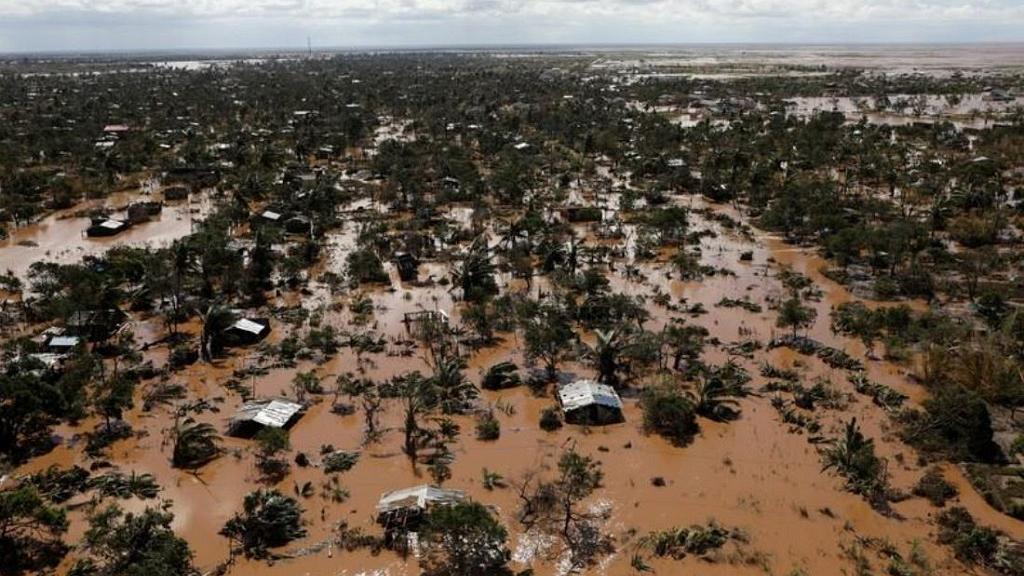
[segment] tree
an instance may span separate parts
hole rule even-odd
[[[526,346],[526,354],[529,359],[543,359],[549,377],[554,379],[558,363],[570,349],[575,336],[565,311],[559,307],[551,305],[542,305],[534,314],[522,323],[523,327]]]
[[[48,505],[34,487],[23,486],[15,489],[0,491],[0,559],[0,575],[16,575],[28,572],[35,572],[58,564],[68,549],[60,539],[69,526],[63,509]]]
[[[461,289],[463,299],[473,302],[478,302],[499,292],[494,277],[495,268],[492,259],[492,255],[485,236],[481,235],[475,238],[469,247],[465,256],[451,271],[453,283]]]
[[[426,575],[492,576],[505,573],[509,552],[506,547],[507,531],[486,506],[475,502],[461,502],[451,506],[439,506],[432,509],[419,533],[420,543],[426,552],[423,559]]]
[[[690,398],[670,382],[646,388],[641,396],[640,404],[644,415],[644,429],[649,433],[655,433],[664,437],[674,444],[680,446],[688,444],[699,429],[696,420],[696,409]]]
[[[616,387],[619,383],[618,372],[621,368],[619,358],[629,344],[628,337],[622,328],[617,327],[610,330],[595,330],[596,342],[592,347],[588,346],[586,352],[587,357],[592,361],[598,371],[598,382]]]
[[[125,513],[117,505],[111,505],[90,517],[90,525],[84,537],[85,549],[91,557],[79,562],[73,570],[74,574],[90,574],[98,576],[173,576],[199,574],[192,564],[192,555],[186,541],[175,535],[171,528],[173,517],[172,513],[148,507],[141,513]]]
[[[231,541],[232,553],[239,549],[248,557],[264,557],[267,553],[267,549],[284,545],[293,540],[306,536],[306,531],[302,524],[302,511],[296,500],[277,491],[260,489],[247,495],[244,500],[242,513],[236,513],[225,525],[220,533]]]
[[[831,445],[822,451],[823,470],[834,470],[846,479],[846,486],[849,491],[865,496],[875,506],[885,505],[887,486],[885,463],[875,455],[873,439],[868,439],[862,434],[855,417],[845,425],[844,434]]]
[[[173,432],[174,438],[172,465],[177,468],[196,469],[216,458],[220,453],[219,442],[220,438],[214,426],[207,423],[198,423],[188,419],[184,424],[176,426]]]
[[[743,386],[728,382],[718,375],[706,375],[699,379],[691,395],[691,401],[697,414],[709,419],[719,421],[730,420],[738,416],[738,397],[746,396],[748,392]]]
[[[475,385],[466,378],[462,372],[465,367],[465,362],[462,358],[453,356],[442,356],[437,360],[433,375],[429,380],[430,387],[431,405],[436,405],[445,414],[456,414],[465,412],[472,404],[479,394]]]
[[[218,304],[210,304],[201,316],[202,328],[200,347],[201,356],[205,361],[210,362],[223,352],[224,346],[223,334],[235,321],[235,315],[229,309]]]
[[[280,479],[288,472],[289,466],[288,461],[279,456],[291,449],[288,432],[281,428],[265,427],[256,434],[255,439],[258,447],[257,456],[257,466],[268,479]]]
[[[801,301],[798,297],[794,296],[784,301],[780,308],[776,324],[779,328],[792,328],[793,336],[796,336],[798,330],[804,328],[811,326],[816,318],[816,310],[803,305]]]

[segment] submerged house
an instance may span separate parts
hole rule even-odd
[[[281,221],[283,217],[282,213],[269,209],[267,209],[258,215],[263,221],[273,223],[277,223]]]
[[[73,313],[65,323],[65,334],[69,336],[78,336],[91,341],[105,340],[115,333],[128,319],[127,315],[119,309],[115,308],[110,309],[81,311]]]
[[[129,228],[128,222],[120,220],[108,218],[93,218],[90,225],[86,230],[87,237],[106,237],[113,236]]]
[[[177,186],[171,186],[163,190],[163,196],[165,201],[176,201],[188,199],[190,192],[188,187],[179,185]]]
[[[290,426],[301,417],[303,405],[284,399],[273,399],[269,400],[247,402],[241,406],[229,423],[229,433],[234,436],[247,437],[251,436],[263,428],[286,428]]]
[[[293,234],[302,234],[307,235],[312,232],[313,226],[311,219],[309,217],[302,215],[296,215],[287,219],[284,224],[286,232]]]
[[[240,318],[233,324],[227,328],[224,332],[228,345],[249,345],[257,343],[265,338],[271,331],[269,320],[260,318]]]
[[[148,202],[139,202],[129,205],[126,210],[127,222],[133,225],[149,221],[153,217],[159,215],[162,211],[163,205],[159,202],[152,201]]]
[[[458,490],[446,489],[429,485],[421,485],[413,487],[387,492],[380,497],[376,509],[376,522],[385,528],[385,538],[388,545],[395,543],[395,537],[415,532],[422,522],[426,514],[433,508],[439,506],[450,506],[465,500],[465,493]]]
[[[624,421],[622,401],[614,389],[610,386],[598,383],[592,380],[584,379],[567,384],[561,387],[558,392],[559,399],[566,422],[573,424],[595,425],[619,423]]]
[[[55,335],[46,341],[46,348],[48,352],[55,354],[65,354],[70,352],[76,348],[82,339],[77,336],[59,335]]]
[[[417,280],[419,262],[417,258],[408,252],[398,251],[393,254],[392,260],[396,267],[400,277],[403,282],[413,282]]]

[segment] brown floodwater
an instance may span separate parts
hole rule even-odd
[[[165,202],[161,213],[147,222],[138,224],[113,237],[90,238],[84,233],[91,223],[88,217],[77,215],[93,209],[112,210],[111,217],[124,218],[123,209],[132,202],[163,199],[161,194],[144,194],[138,191],[115,193],[102,200],[95,200],[53,213],[32,224],[13,230],[8,238],[0,241],[0,271],[12,271],[19,277],[24,278],[31,264],[38,261],[69,263],[78,262],[85,256],[101,254],[112,246],[163,246],[192,232],[194,224],[200,221],[211,210],[212,202],[208,194],[191,195],[188,201]]]
[[[447,486],[464,490],[473,498],[494,507],[509,530],[514,568],[532,568],[542,576],[566,573],[565,557],[557,542],[524,532],[516,520],[517,500],[514,489],[485,490],[480,479],[485,468],[514,482],[530,470],[551,470],[568,445],[601,461],[606,478],[586,506],[604,512],[603,531],[614,539],[616,550],[585,573],[628,574],[638,535],[661,529],[713,521],[745,532],[750,540],[710,563],[696,558],[647,560],[661,574],[785,574],[800,568],[808,574],[838,574],[852,566],[842,549],[865,537],[888,540],[905,556],[916,542],[925,550],[938,574],[960,574],[966,570],[935,539],[934,508],[918,498],[893,505],[900,518],[882,516],[860,498],[842,490],[842,480],[821,470],[820,455],[804,435],[791,433],[771,405],[771,394],[741,400],[742,416],[729,424],[701,420],[701,432],[689,446],[680,448],[642,432],[642,415],[635,398],[625,398],[625,424],[602,427],[567,426],[551,434],[538,429],[538,414],[555,400],[535,397],[524,387],[499,392],[481,391],[483,405],[500,406],[501,438],[491,443],[474,438],[472,416],[456,417],[462,431]],[[379,441],[364,447],[362,413],[342,417],[331,412],[329,395],[316,404],[290,429],[293,452],[304,452],[316,464],[322,446],[362,451],[358,465],[338,478],[350,496],[339,504],[319,493],[326,476],[317,468],[292,467],[292,473],[276,487],[290,494],[307,481],[316,487],[316,496],[302,500],[309,536],[278,551],[317,550],[273,563],[239,560],[232,573],[273,576],[312,575],[398,575],[419,573],[414,563],[387,551],[377,555],[316,546],[329,541],[340,522],[376,535],[373,513],[379,495],[386,491],[431,481],[425,467],[414,468],[400,450],[401,409],[394,401],[387,401],[381,424],[388,430]],[[808,275],[823,290],[811,336],[863,360],[865,351],[861,342],[831,333],[828,313],[832,306],[854,299],[846,289],[821,275],[823,259],[756,230],[749,240],[695,214],[691,226],[715,230],[718,236],[701,240],[702,263],[735,271],[689,283],[673,278],[667,262],[636,262],[643,282],[625,278],[622,264],[609,277],[615,291],[645,297],[652,318],[645,327],[655,331],[666,323],[669,313],[651,302],[655,291],[671,295],[673,302],[702,303],[709,313],[691,319],[726,344],[751,337],[765,343],[775,332],[775,315],[766,304],[784,295],[775,275],[782,265]],[[250,440],[224,438],[225,455],[194,474],[171,469],[167,431],[173,422],[168,407],[156,407],[152,412],[132,411],[127,417],[140,436],[113,445],[108,458],[123,470],[155,474],[163,488],[161,498],[172,502],[176,531],[190,542],[198,567],[207,572],[228,557],[227,540],[217,534],[248,492],[260,486]],[[806,382],[823,377],[851,396],[847,409],[816,412],[826,435],[836,436],[845,420],[856,417],[888,463],[894,487],[908,490],[923,473],[912,451],[898,440],[886,413],[852,390],[845,372],[785,349],[759,350],[752,359],[736,358],[751,373],[755,390],[767,381],[758,374],[761,361],[799,369]],[[391,285],[361,291],[374,301],[375,311],[365,328],[388,337],[387,349],[362,366],[367,376],[379,381],[410,370],[431,371],[421,354],[399,356],[408,336],[400,320],[406,312],[440,308],[458,318],[458,306],[448,288],[435,282],[448,274],[444,263],[425,263],[419,271],[424,286],[403,285],[390,265]],[[222,429],[242,400],[224,387],[233,370],[260,361],[250,350],[212,365],[196,364],[172,375],[171,381],[185,383],[193,397],[211,399],[219,409],[197,417]],[[336,375],[358,370],[356,357],[347,349],[320,365],[305,360],[292,367],[275,367],[252,381],[261,396],[288,394],[296,372],[314,370],[329,389]],[[1018,536],[1024,535],[1024,524],[993,510],[953,466],[946,476],[962,489],[958,501],[980,521]],[[499,345],[472,353],[466,375],[478,383],[485,368],[505,359],[525,366],[521,345],[514,334],[504,334]],[[313,277],[312,296],[292,301],[324,313],[324,322],[345,328],[351,313],[332,304],[349,301],[352,295],[334,295]],[[906,368],[879,360],[864,360],[868,376],[920,400],[924,393],[905,376]],[[21,474],[57,464],[87,463],[80,444],[68,443],[18,470]],[[325,268],[338,271],[356,238],[352,227],[330,236]],[[751,299],[765,307],[762,313],[715,306],[723,297]],[[74,224],[55,220],[37,232],[43,237],[78,234]],[[571,360],[560,367],[564,372],[591,377],[594,369]],[[71,542],[85,530],[83,510],[72,513]],[[66,439],[90,428],[94,421],[58,430]],[[709,345],[704,359],[723,363],[728,354]],[[166,361],[166,350],[151,348],[145,355],[159,364]],[[271,341],[280,341],[289,329],[277,322]],[[714,206],[738,219],[743,215],[730,207]],[[687,197],[679,200],[696,208],[708,205]],[[751,262],[739,261],[741,251],[753,251]],[[666,480],[663,488],[652,485],[654,476]],[[142,320],[145,331],[159,328]],[[886,567],[875,558],[879,573]]]

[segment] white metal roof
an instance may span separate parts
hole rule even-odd
[[[107,219],[99,225],[104,228],[115,230],[120,228],[124,226],[124,222],[117,220],[111,219]]]
[[[281,218],[281,214],[270,210],[266,210],[260,215],[269,220],[277,220]]]
[[[377,506],[377,512],[381,513],[404,508],[414,508],[425,509],[430,503],[454,503],[464,500],[465,496],[464,492],[457,490],[453,490],[427,485],[418,486],[387,492],[381,496]]]
[[[50,369],[54,368],[65,358],[65,354],[47,353],[33,353],[28,356],[42,363],[46,368]]]
[[[264,325],[245,318],[241,318],[234,323],[230,328],[249,332],[258,335],[267,327]]]
[[[594,404],[622,410],[622,403],[618,395],[612,387],[585,379],[566,384],[559,389],[559,398],[565,412],[582,408]]]
[[[56,336],[51,338],[48,345],[52,347],[74,347],[79,343],[80,339],[76,336]]]
[[[277,399],[269,401],[249,403],[243,405],[239,412],[239,419],[252,421],[267,427],[282,428],[290,421],[293,416],[301,410],[301,405],[290,401]]]

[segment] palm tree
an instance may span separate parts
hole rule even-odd
[[[454,266],[451,273],[454,284],[462,289],[463,298],[467,300],[478,300],[488,295],[497,294],[498,288],[493,276],[495,269],[485,234],[476,237],[470,246],[464,258],[458,264]]]
[[[844,434],[829,447],[823,450],[823,471],[834,470],[845,478],[847,487],[852,492],[863,495],[878,503],[884,502],[884,494],[886,486],[884,464],[875,454],[873,440],[865,437],[860,430],[855,417],[845,425]]]
[[[207,423],[198,423],[188,419],[174,430],[174,444],[172,460],[172,465],[177,468],[187,468],[196,469],[216,458],[220,453],[219,442],[220,438],[214,426]]]
[[[203,359],[208,362],[212,361],[213,357],[220,352],[223,346],[222,337],[223,332],[235,321],[235,315],[229,309],[219,304],[211,304],[201,316],[202,328],[200,350]]]
[[[598,371],[598,382],[616,387],[619,383],[618,371],[621,367],[619,358],[629,344],[628,335],[620,326],[609,330],[595,330],[596,340],[595,346],[587,346],[585,356],[591,360]]]
[[[430,382],[434,388],[435,404],[446,414],[460,413],[466,410],[478,395],[478,391],[475,385],[467,379],[462,372],[466,365],[462,358],[454,356],[447,356],[438,358],[434,372]]]
[[[706,418],[717,421],[731,420],[738,415],[738,402],[737,398],[746,395],[745,387],[728,384],[723,378],[716,376],[700,378],[691,394],[691,399],[695,407],[695,411]]]

